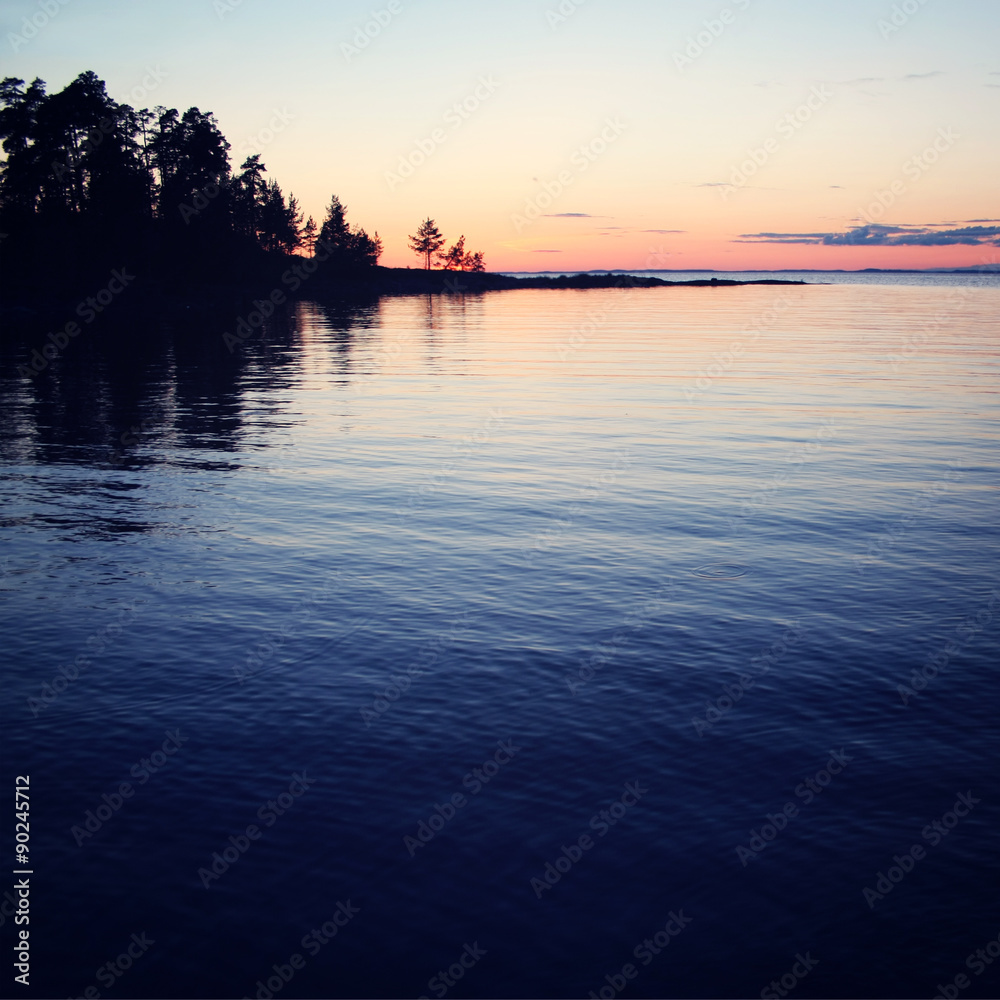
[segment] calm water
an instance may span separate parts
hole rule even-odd
[[[616,273],[656,277],[666,281],[706,280],[712,278],[745,281],[778,279],[811,283],[948,287],[958,286],[997,287],[1000,276],[1000,262],[983,263],[976,272],[957,273],[869,271],[831,271],[827,272],[807,271],[690,271],[638,270]],[[549,271],[536,273],[552,276],[567,274],[577,274],[582,272]],[[601,274],[609,273],[604,271],[593,271],[584,273]],[[519,277],[524,272],[507,272]]]
[[[758,997],[783,976],[794,997],[928,997],[966,972],[966,998],[998,995],[1000,963],[966,968],[966,956],[998,939],[1000,552],[997,463],[1000,284],[996,278],[916,284],[506,292],[474,297],[408,297],[337,311],[304,302],[231,357],[218,339],[235,318],[143,319],[120,310],[31,380],[16,371],[48,329],[7,336],[0,403],[4,496],[0,574],[5,620],[4,776],[31,775],[32,985],[3,995],[149,997],[588,997]]]

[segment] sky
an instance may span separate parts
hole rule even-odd
[[[995,0],[614,0],[506,0],[490,3],[429,0],[1,0],[0,75],[45,80],[53,93],[88,69],[106,81],[111,98],[134,107],[194,107],[213,112],[230,144],[233,169],[258,151],[270,175],[319,222],[333,193],[348,207],[348,220],[382,237],[386,266],[420,266],[406,243],[423,218],[432,217],[450,242],[464,234],[468,250],[482,250],[489,270],[879,268],[968,267],[1000,262],[1000,4]]]

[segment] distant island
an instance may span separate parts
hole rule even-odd
[[[649,276],[639,276],[626,272],[581,273],[550,275],[528,274],[524,276],[483,272],[456,273],[445,271],[375,267],[370,274],[371,290],[378,289],[385,294],[442,293],[479,292],[524,289],[591,289],[610,288],[705,287],[806,284],[803,280],[779,279],[745,279],[700,278],[691,280],[671,280]]]
[[[757,283],[711,278],[680,282],[612,273],[517,277],[486,272],[483,253],[466,249],[463,235],[450,248],[432,219],[423,219],[408,243],[423,267],[390,269],[377,264],[383,248],[378,234],[348,223],[346,206],[333,194],[322,223],[304,217],[293,194],[286,196],[276,180],[268,178],[259,152],[247,157],[237,173],[231,167],[228,144],[211,113],[190,109],[136,109],[112,99],[94,72],[83,72],[59,93],[47,94],[45,81],[4,78],[0,84],[0,139],[6,160],[0,165],[0,304],[8,311],[33,312],[77,307],[99,313],[105,298],[127,288],[130,301],[205,303],[271,295],[273,300],[427,293],[474,293],[524,288],[582,289],[612,287],[709,286]]]

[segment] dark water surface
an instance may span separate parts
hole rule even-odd
[[[406,297],[341,311],[303,303],[232,357],[218,351],[223,323],[131,321],[86,333],[31,379],[16,372],[47,330],[7,338],[0,405],[4,496],[0,580],[5,618],[4,781],[31,775],[31,987],[6,986],[4,995],[144,997],[588,997],[761,997],[784,975],[794,997],[930,997],[965,972],[964,998],[998,995],[1000,967],[974,958],[1000,935],[996,718],[1000,675],[1000,533],[998,529],[998,282],[985,280],[911,285],[505,292],[475,297]],[[3,947],[13,947],[13,920],[4,909]],[[131,968],[106,970],[132,944]]]

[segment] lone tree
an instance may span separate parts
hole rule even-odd
[[[437,254],[445,243],[445,237],[441,234],[433,220],[429,218],[421,223],[415,235],[408,237],[409,244],[412,251],[418,255],[423,257],[425,261],[425,269],[430,269],[431,257]]]

